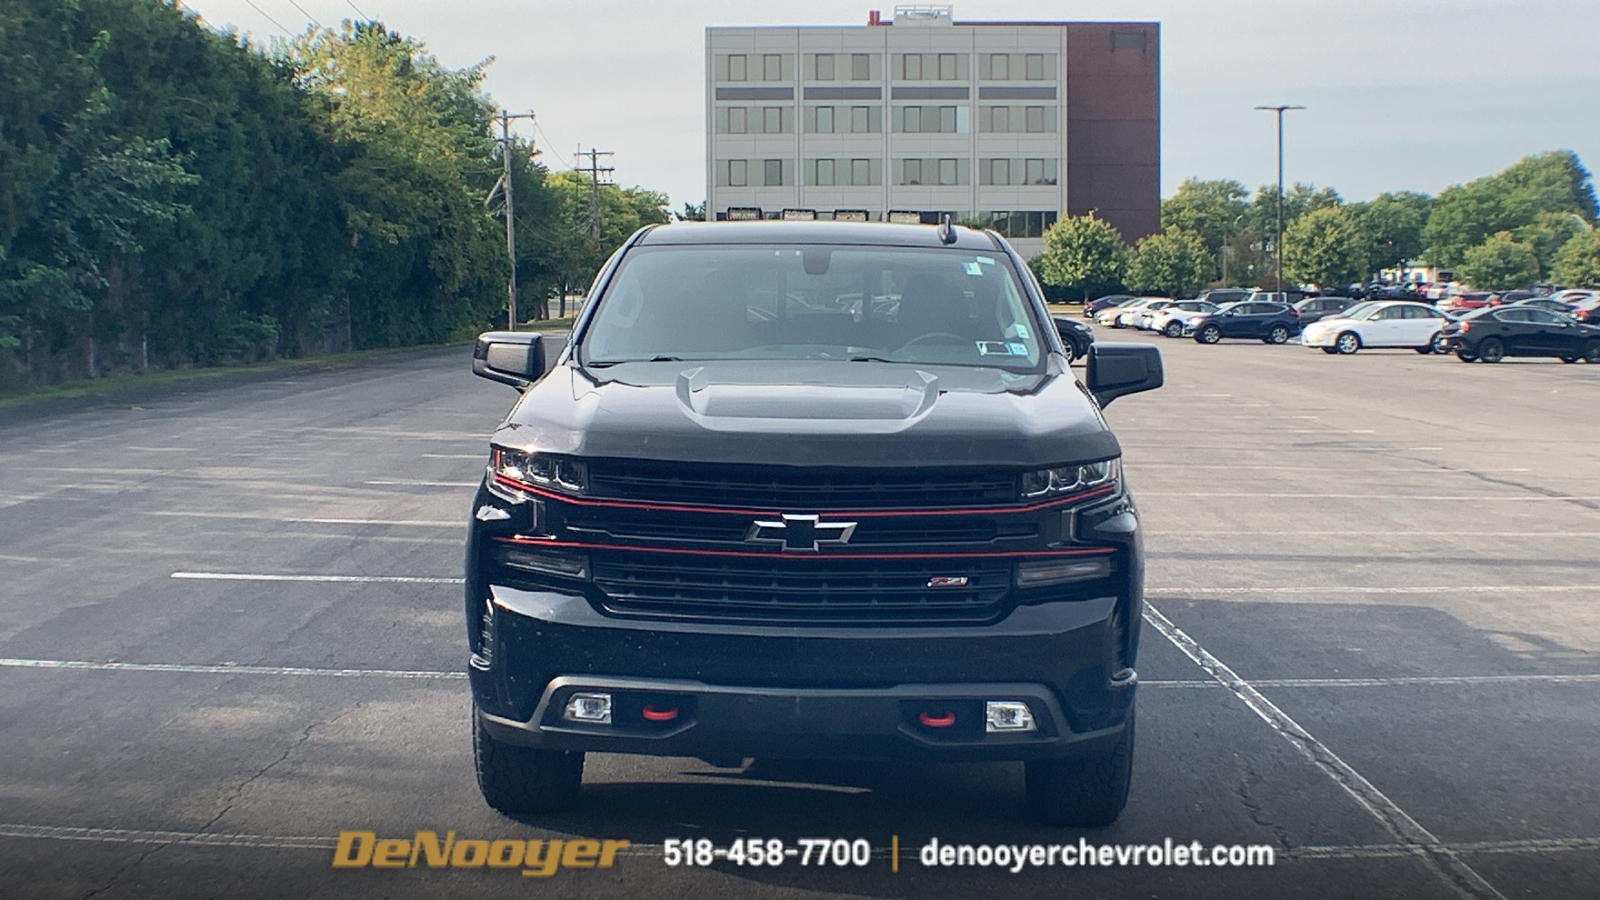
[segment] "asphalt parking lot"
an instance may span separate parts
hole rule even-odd
[[[482,805],[472,779],[459,586],[464,519],[491,429],[515,395],[469,375],[466,348],[407,355],[345,369],[185,389],[127,402],[0,418],[0,894],[9,897],[406,897],[559,894],[565,897],[1159,897],[1594,897],[1600,878],[1600,407],[1600,367],[1529,359],[1479,366],[1397,350],[1331,357],[1298,345],[1152,339],[1165,351],[1168,387],[1109,407],[1147,528],[1149,615],[1140,659],[1140,725],[1132,799],[1117,826],[1085,835],[1095,843],[1270,844],[1279,852],[1273,868],[923,869],[915,852],[930,839],[993,845],[1077,840],[1023,819],[1020,765],[851,765],[764,761],[729,770],[694,760],[591,756],[580,810],[542,820],[505,819]],[[332,869],[336,835],[350,828],[408,840],[420,829],[484,839],[628,839],[615,866],[528,880],[514,870]],[[660,856],[666,838],[868,838],[876,854],[866,868],[666,868]],[[887,857],[898,836],[899,872]]]

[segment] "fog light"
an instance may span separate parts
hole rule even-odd
[[[506,566],[526,571],[572,579],[587,580],[589,576],[588,559],[587,555],[540,549],[508,548],[503,551],[502,560]]]
[[[608,693],[575,693],[568,699],[563,716],[570,721],[592,724],[612,724],[612,696]]]
[[[1036,730],[1036,723],[1027,704],[1019,701],[987,701],[985,705],[986,723],[986,732],[1012,732]]]
[[[1016,582],[1018,587],[1037,587],[1065,583],[1093,580],[1109,576],[1111,572],[1111,560],[1109,555],[1097,558],[1031,561],[1020,563],[1016,571]]]

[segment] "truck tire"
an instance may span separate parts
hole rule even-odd
[[[498,741],[486,732],[474,710],[473,721],[473,738],[476,775],[481,794],[490,807],[507,814],[557,812],[574,806],[580,794],[584,753],[544,750],[513,745]]]
[[[1125,807],[1131,782],[1135,731],[1135,707],[1130,707],[1125,731],[1110,748],[1097,754],[1057,759],[1026,761],[1025,766],[1025,794],[1028,807],[1033,816],[1047,824],[1070,827],[1093,828],[1109,826],[1116,821]]]

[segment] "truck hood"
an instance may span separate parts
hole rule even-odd
[[[586,457],[805,466],[881,467],[981,465],[1031,467],[1086,462],[1120,455],[1120,448],[1085,389],[1066,371],[1019,375],[996,369],[837,361],[772,361],[638,362],[584,370],[568,360],[528,390],[493,435],[497,446]]]

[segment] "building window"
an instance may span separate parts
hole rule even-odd
[[[1142,53],[1146,50],[1147,42],[1147,33],[1142,31],[1131,32],[1127,31],[1113,31],[1111,33],[1111,47],[1112,51],[1123,50],[1137,50]]]
[[[957,131],[956,113],[957,107],[953,106],[943,106],[938,108],[938,131],[942,133],[953,133]]]
[[[783,159],[769,159],[764,161],[764,186],[780,186],[784,185],[783,172]]]
[[[938,159],[938,184],[943,185],[954,185],[958,184],[957,175],[957,160],[953,158]]]
[[[873,133],[881,131],[881,109],[877,107],[857,106],[851,108],[851,133]]]
[[[996,211],[992,212],[980,212],[977,218],[987,221],[989,227],[1006,237],[1039,237],[1057,221],[1057,213],[1053,211]]]
[[[990,54],[990,67],[989,78],[993,80],[1009,80],[1010,58],[1009,54]]]
[[[1026,131],[1030,133],[1039,133],[1045,131],[1044,122],[1044,108],[1036,106],[1025,107]]]
[[[814,115],[816,120],[812,131],[819,133],[831,133],[835,132],[834,119],[834,108],[830,106],[815,107]]]
[[[941,80],[955,80],[957,77],[957,58],[955,54],[950,54],[942,53],[938,55],[937,63],[938,65],[938,78]]]
[[[778,107],[764,107],[763,112],[763,133],[782,133],[782,109]]]
[[[737,134],[747,133],[747,109],[743,107],[732,107],[727,110],[728,116],[728,133]]]
[[[851,79],[858,81],[871,80],[870,54],[851,54]]]
[[[991,173],[989,183],[995,185],[1010,185],[1010,159],[992,159],[989,168]]]
[[[911,185],[918,185],[922,184],[922,159],[907,159],[903,161],[903,171],[902,184]]]
[[[902,62],[902,70],[900,74],[902,80],[914,81],[923,79],[922,54],[903,54],[901,58]]]
[[[812,161],[811,185],[820,186],[833,186],[835,182],[835,159],[817,159]]]
[[[1025,80],[1042,80],[1046,79],[1045,68],[1045,58],[1043,54],[1027,54],[1025,58]]]
[[[902,131],[908,133],[921,133],[922,129],[922,108],[917,106],[909,106],[902,109]]]
[[[747,160],[728,160],[728,185],[733,186],[748,186]]]
[[[815,58],[815,79],[821,81],[831,81],[835,79],[835,56],[831,54],[818,54]]]
[[[782,81],[782,56],[778,54],[764,54],[763,59],[763,81]]]
[[[1010,109],[1004,106],[987,107],[991,120],[987,131],[999,133],[1005,133],[1010,131],[1009,117]]]
[[[728,55],[728,80],[733,81],[747,81],[747,58],[744,54]]]
[[[871,173],[871,159],[852,159],[850,163],[851,167],[851,185],[868,185],[872,184]]]

